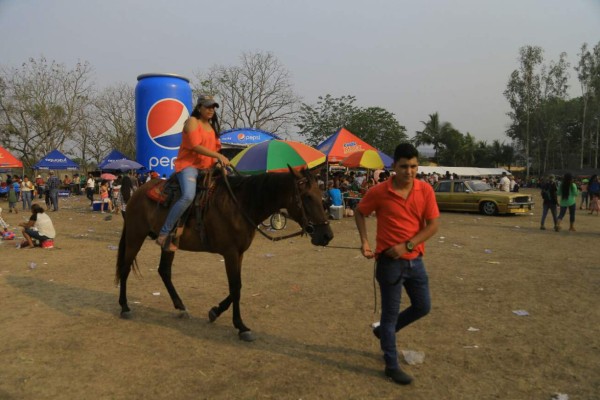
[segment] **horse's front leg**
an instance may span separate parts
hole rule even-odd
[[[159,264],[158,272],[161,277],[166,288],[176,309],[181,311],[180,317],[185,318],[189,318],[189,315],[172,282],[171,276],[172,266],[173,261],[175,253],[171,252],[161,251],[161,256]]]
[[[243,256],[237,253],[234,255],[224,256],[226,265],[226,269],[229,286],[229,296],[233,305],[233,326],[239,330],[239,339],[250,342],[256,340],[250,329],[243,322],[241,315],[240,306],[241,290],[242,286],[241,277],[241,268]]]
[[[209,321],[212,323],[213,322],[225,311],[229,308],[232,302],[232,300],[231,295],[228,295],[224,300],[220,302],[218,306],[212,307],[208,314]]]

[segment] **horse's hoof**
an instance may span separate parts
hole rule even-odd
[[[252,332],[250,331],[246,331],[244,332],[240,332],[239,335],[239,339],[246,342],[252,342],[256,340],[256,338]]]
[[[209,322],[214,322],[218,317],[219,316],[217,312],[218,312],[218,308],[216,307],[212,307],[208,314]]]
[[[132,318],[132,312],[130,311],[122,311],[120,314],[120,318],[128,320]]]
[[[177,315],[178,318],[185,319],[190,319],[191,317],[187,310],[180,310],[180,311]]]

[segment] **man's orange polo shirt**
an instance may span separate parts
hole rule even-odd
[[[433,189],[429,184],[419,180],[414,179],[412,188],[406,200],[393,190],[392,178],[369,189],[358,205],[358,211],[366,216],[375,211],[377,220],[376,248],[375,253],[380,254],[392,246],[409,241],[413,237],[426,225],[424,221],[438,218],[439,212]],[[412,251],[401,258],[412,259],[424,254],[425,248],[424,243],[420,243]]]

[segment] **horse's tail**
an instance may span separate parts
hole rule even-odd
[[[115,284],[119,284],[122,273],[128,269],[133,267],[133,270],[136,275],[140,275],[138,264],[135,257],[130,265],[125,265],[126,239],[126,228],[127,224],[124,222],[122,233],[119,244],[118,249],[116,268],[115,280]]]

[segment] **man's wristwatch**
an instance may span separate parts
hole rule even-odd
[[[405,245],[407,250],[409,251],[413,251],[415,245],[411,241],[407,241]]]

